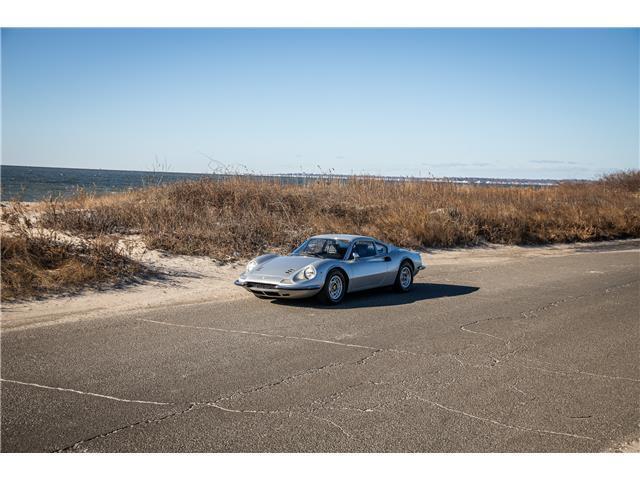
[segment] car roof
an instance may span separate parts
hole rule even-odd
[[[316,235],[309,238],[329,238],[337,240],[343,240],[349,242],[359,239],[378,241],[372,237],[363,236],[359,235],[347,234],[343,234],[329,233],[327,234]]]

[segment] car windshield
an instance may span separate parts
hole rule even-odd
[[[327,238],[311,238],[304,243],[293,252],[294,255],[309,256],[314,256],[322,258],[343,259],[349,246],[349,242],[344,240]]]

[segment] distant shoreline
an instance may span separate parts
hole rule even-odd
[[[152,170],[135,170],[100,168],[68,167],[62,167],[18,165],[2,164],[2,168],[40,169],[59,170],[89,171],[96,172],[114,172],[161,175],[163,174],[178,175],[185,175],[189,176],[194,175],[202,176],[221,175],[236,175],[256,177],[316,177],[320,178],[327,177],[339,178],[360,177],[367,177],[385,179],[406,179],[432,181],[461,180],[490,180],[498,182],[544,182],[549,183],[572,182],[589,182],[594,180],[574,178],[551,179],[545,178],[490,177],[454,176],[447,176],[437,177],[433,176],[395,175],[384,175],[361,173],[322,173],[290,172],[268,173],[231,171],[191,172]]]

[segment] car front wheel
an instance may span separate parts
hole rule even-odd
[[[327,275],[324,286],[320,292],[319,297],[325,304],[332,305],[336,305],[342,301],[346,293],[347,283],[344,274],[338,270],[332,270]]]

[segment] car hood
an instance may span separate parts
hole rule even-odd
[[[317,263],[318,259],[313,257],[297,256],[278,256],[270,259],[260,264],[250,272],[252,275],[285,278],[289,277],[301,269],[311,264]]]

